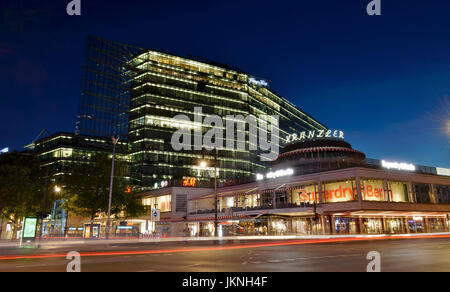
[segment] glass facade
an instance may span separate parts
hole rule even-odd
[[[409,183],[403,182],[391,181],[387,181],[389,196],[390,201],[395,202],[411,202],[411,192]]]
[[[266,116],[274,115],[279,116],[279,129],[281,138],[295,131],[324,129],[325,127],[265,86],[253,81],[250,75],[231,69],[226,65],[219,66],[153,51],[148,51],[137,56],[126,64],[135,75],[132,79],[131,97],[129,119],[129,137],[132,147],[132,174],[134,183],[143,191],[152,189],[154,183],[164,179],[175,181],[181,180],[186,177],[196,177],[199,183],[210,182],[214,175],[211,166],[214,162],[209,153],[206,159],[211,161],[209,169],[199,169],[199,163],[204,154],[200,151],[174,151],[170,143],[173,133],[179,129],[199,130],[203,135],[212,128],[194,122],[194,107],[202,107],[202,115],[216,115],[226,120],[227,115],[247,117],[251,115],[264,120]],[[261,151],[250,151],[248,143],[245,150],[219,149],[217,163],[219,183],[236,180],[240,180],[251,177],[266,167],[261,161]],[[186,115],[193,122],[174,122],[172,118],[178,115]],[[280,147],[284,145],[284,139],[280,138]],[[248,142],[248,124],[245,133]],[[233,142],[237,140],[236,133]]]
[[[413,184],[416,201],[418,203],[432,203],[431,198],[431,189],[429,184],[422,184],[416,183],[414,185]]]
[[[389,198],[387,196],[384,181],[382,180],[366,179],[362,179],[361,182],[362,183],[361,190],[363,200],[370,201],[389,201]]]
[[[37,153],[42,167],[49,167],[55,176],[60,176],[70,174],[73,168],[78,165],[85,163],[90,163],[91,156],[97,153],[108,153],[111,159],[112,155],[113,146],[110,138],[104,138],[92,136],[80,135],[75,135],[72,133],[58,133],[40,140],[35,143],[34,149]],[[119,141],[116,147],[116,159],[129,162],[128,145],[125,141]]]
[[[400,209],[390,208],[386,209],[386,205],[370,205],[370,210],[345,211],[326,214],[317,210],[329,204],[333,205],[332,209],[341,208],[339,203],[358,202],[356,179],[351,177],[347,179],[324,181],[320,183],[291,183],[289,188],[267,189],[258,189],[257,184],[250,194],[240,191],[219,194],[219,217],[224,218],[219,220],[234,220],[232,225],[237,225],[232,228],[226,224],[220,229],[224,236],[237,233],[244,235],[307,235],[340,234],[344,235],[363,234],[399,234],[448,232],[450,227],[450,216],[443,211],[430,215],[412,205],[417,204],[449,204],[449,185],[428,184],[411,181],[401,181],[388,179],[360,178],[362,202],[372,203],[383,202],[394,204],[399,204]],[[189,215],[214,214],[214,198],[210,197],[190,201]],[[256,210],[261,210],[257,218],[240,219],[237,215]],[[277,215],[273,214],[265,215],[272,208]],[[322,204],[320,202],[320,186],[321,184]],[[443,205],[441,209],[446,210]]]
[[[146,206],[159,210],[162,212],[171,212],[172,210],[172,195],[162,195],[164,196],[159,196],[155,197],[147,198],[143,200],[143,205]]]
[[[409,183],[396,181],[371,179],[361,179],[361,187],[362,199],[366,201],[393,202],[410,202],[411,193]]]
[[[436,203],[445,204],[450,204],[450,186],[439,185],[435,185],[435,189],[436,191],[435,193]]]
[[[356,181],[353,179],[349,179],[347,180],[336,181],[330,182],[325,182],[322,184],[322,188],[323,202],[327,203],[348,202],[357,200],[357,194]]]
[[[299,206],[302,204],[310,204],[319,203],[320,198],[319,197],[318,184],[312,184],[310,185],[300,186],[297,188],[291,191],[291,202],[296,205]]]

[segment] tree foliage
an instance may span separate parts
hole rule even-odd
[[[0,205],[1,215],[13,223],[14,227],[18,225],[18,220],[26,216],[36,216],[36,213],[41,211],[43,197],[44,175],[42,170],[40,170],[39,161],[36,156],[30,153],[20,153],[16,151],[0,155]],[[53,199],[50,192],[47,198],[49,204]]]
[[[72,174],[66,177],[64,183],[64,192],[69,194],[66,205],[68,209],[76,214],[84,217],[93,218],[97,215],[103,213],[107,213],[108,208],[111,167],[112,160],[105,152],[92,155],[90,162],[78,165],[72,170]],[[126,184],[124,178],[127,173],[127,166],[126,162],[116,159],[115,166],[113,188],[111,208],[111,215],[119,215],[122,211],[125,217],[133,217],[141,215],[144,211],[141,201],[137,196],[126,193]]]

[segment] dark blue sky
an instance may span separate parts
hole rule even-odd
[[[0,148],[9,146],[18,149],[29,142],[44,128],[51,132],[74,130],[82,82],[83,58],[86,35],[93,35],[184,56],[191,54],[234,65],[252,74],[269,79],[276,91],[329,127],[345,130],[347,140],[369,157],[390,159],[450,168],[450,138],[444,128],[450,115],[450,0],[405,1],[382,0],[382,16],[369,17],[366,13],[366,6],[371,0],[225,1],[192,1],[82,0],[82,16],[67,16],[66,11],[67,0],[52,1],[34,0],[2,0],[0,6]]]

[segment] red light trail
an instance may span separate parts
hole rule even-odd
[[[297,240],[277,242],[252,244],[252,243],[233,246],[209,247],[196,248],[178,249],[133,251],[122,251],[100,252],[81,252],[80,256],[84,257],[101,256],[112,256],[135,255],[148,255],[152,254],[175,253],[191,252],[214,251],[227,250],[242,249],[266,247],[286,246],[291,245],[300,245],[320,243],[346,242],[355,241],[385,240],[392,239],[420,239],[443,238],[450,238],[450,235],[426,235],[422,236],[416,236],[412,237],[404,236],[377,237],[369,238],[368,237],[362,238],[350,238],[328,239],[302,240]],[[36,259],[55,258],[66,258],[67,254],[62,254],[29,255],[1,256],[0,260]]]

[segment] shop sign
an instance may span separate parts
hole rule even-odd
[[[306,189],[300,189],[298,195],[299,193],[299,198],[300,202],[305,203],[313,203],[314,201],[318,202],[319,200],[319,193],[314,190],[315,191],[308,191],[308,188],[304,188]]]
[[[289,143],[300,141],[311,140],[319,138],[332,138],[344,140],[344,132],[339,130],[312,130],[314,131],[303,132],[291,134],[286,136],[286,142]]]
[[[268,82],[264,80],[256,80],[256,79],[251,77],[250,79],[249,77],[249,82],[253,84],[255,84],[259,86],[263,86],[266,87],[268,86]]]
[[[334,202],[353,201],[355,196],[357,192],[356,188],[346,187],[343,188],[340,184],[339,187],[334,189],[326,190],[323,192],[324,198],[326,202]]]
[[[195,187],[196,185],[196,178],[187,177],[189,178],[184,178],[183,183],[182,182],[183,187]]]
[[[168,181],[162,181],[159,183],[155,182],[154,185],[154,189],[163,188],[167,187],[168,185]]]
[[[436,170],[437,174],[440,175],[446,176],[450,176],[450,169],[442,168],[437,167]]]
[[[413,164],[403,163],[393,162],[382,160],[381,163],[383,168],[389,169],[393,169],[407,171],[415,171],[416,169],[416,168]]]
[[[290,176],[294,174],[294,170],[292,169],[285,169],[283,170],[279,170],[274,172],[270,172],[265,175],[265,176],[261,174],[257,174],[256,177],[257,181],[262,180],[265,178],[270,179],[282,177],[286,176]]]

